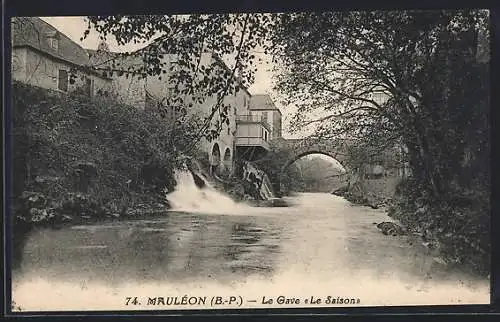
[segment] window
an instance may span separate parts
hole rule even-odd
[[[88,96],[92,96],[93,91],[92,88],[92,81],[91,79],[87,77],[85,80],[85,92]]]
[[[227,129],[227,134],[230,135],[231,135],[230,129],[229,125]]]
[[[268,141],[268,133],[266,130],[264,133],[264,140],[267,141]]]
[[[57,50],[58,50],[58,39],[56,38],[49,38],[49,43],[52,49]]]
[[[67,91],[68,89],[68,72],[65,70],[59,70],[58,79],[58,89],[62,91]]]

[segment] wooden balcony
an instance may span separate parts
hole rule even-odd
[[[269,142],[265,141],[266,140],[262,137],[258,136],[259,137],[236,137],[235,139],[235,143],[237,147],[261,147],[268,151],[270,150],[270,147]]]
[[[263,115],[237,115],[236,118],[236,123],[239,124],[250,124],[255,123],[260,124],[270,132],[271,128],[269,124],[266,120]]]

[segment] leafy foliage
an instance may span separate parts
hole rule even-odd
[[[250,14],[196,14],[184,16],[177,15],[169,16],[87,16],[88,28],[84,33],[83,39],[95,30],[103,40],[110,36],[114,37],[120,45],[135,43],[148,44],[145,48],[135,52],[115,55],[104,64],[94,66],[108,74],[117,73],[132,77],[145,78],[149,77],[166,78],[172,85],[173,91],[170,96],[158,98],[168,106],[178,106],[182,109],[190,109],[195,104],[200,104],[208,98],[215,98],[212,108],[198,129],[197,138],[191,146],[202,136],[210,140],[219,135],[222,125],[228,121],[229,105],[223,98],[233,95],[241,88],[240,80],[245,85],[252,83],[254,75],[253,63],[255,58],[251,50],[262,44],[271,20],[270,15]],[[215,57],[214,64],[204,64],[202,60],[206,52]],[[118,57],[129,59],[137,59],[143,63],[123,65]],[[227,68],[221,59],[233,61],[231,68]],[[175,67],[167,62],[175,57]]]
[[[14,137],[14,199],[20,198],[24,191],[35,191],[43,194],[53,208],[58,206],[69,192],[80,192],[87,199],[111,212],[119,213],[139,203],[150,203],[162,202],[164,191],[171,191],[175,185],[173,171],[182,165],[185,158],[181,151],[195,131],[188,123],[176,129],[184,133],[185,140],[176,140],[172,146],[170,138],[171,130],[166,123],[155,115],[141,111],[133,107],[120,105],[113,101],[100,98],[91,99],[86,96],[75,93],[70,96],[60,97],[56,94],[50,94],[46,90],[17,83],[13,85]],[[95,172],[87,188],[81,189],[81,174],[83,165]],[[14,201],[15,207],[20,202]]]
[[[312,122],[320,124],[318,131],[322,136],[359,138],[373,143],[373,137],[383,138],[387,142],[400,142],[408,147],[411,160],[420,176],[437,195],[459,168],[469,136],[464,128],[487,130],[486,118],[479,119],[476,113],[478,105],[485,106],[487,72],[482,65],[476,62],[477,34],[479,29],[485,30],[486,17],[483,11],[393,11],[301,13],[282,15],[273,36],[270,50],[274,52],[282,70],[277,87],[287,98],[288,103],[296,103],[299,109],[295,119],[296,128]],[[481,150],[487,149],[485,140],[480,140]],[[310,116],[315,113],[325,115],[311,120]]]
[[[424,239],[428,241],[439,241],[440,250],[451,265],[460,266],[474,272],[478,272],[485,275],[489,274],[491,257],[490,216],[490,199],[489,192],[480,187],[468,188],[455,185],[451,186],[445,198],[435,199],[426,191],[425,187],[420,186],[421,183],[413,178],[409,178],[399,184],[399,193],[390,210],[390,215],[397,219],[412,231],[422,234]]]
[[[486,254],[489,248],[487,218],[489,214],[489,128],[489,65],[477,57],[480,40],[488,37],[488,12],[477,10],[415,11],[362,11],[282,14],[278,17],[276,27],[270,38],[269,49],[279,63],[277,88],[285,97],[285,103],[294,103],[299,107],[293,123],[297,130],[311,123],[318,126],[317,135],[325,137],[358,139],[359,146],[351,150],[351,161],[361,163],[370,158],[370,154],[398,144],[407,149],[407,156],[413,176],[411,186],[419,190],[416,194],[404,189],[399,210],[407,224],[414,223],[420,227],[430,224],[443,233],[434,236],[448,245],[448,254],[473,261],[471,252]],[[421,194],[430,210],[425,220],[410,210],[419,202]],[[477,267],[487,268],[489,264],[487,256],[481,256]],[[482,201],[478,204],[468,197],[471,193]],[[462,206],[455,206],[460,198]]]

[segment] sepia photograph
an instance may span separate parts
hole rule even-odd
[[[143,311],[242,309],[335,308],[490,304],[491,227],[490,172],[490,11],[478,9],[442,10],[380,10],[262,13],[203,13],[164,15],[130,15],[13,17],[10,21],[11,43],[11,159],[10,224],[11,312]]]

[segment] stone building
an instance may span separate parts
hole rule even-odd
[[[92,96],[98,92],[109,93],[112,80],[103,76],[91,68],[90,60],[85,49],[60,32],[51,25],[36,17],[14,17],[11,24],[12,30],[12,80],[18,81],[58,92],[65,93],[80,89]]]
[[[103,41],[96,50],[85,49],[52,26],[39,18],[14,18],[12,24],[12,79],[63,93],[82,88],[89,96],[100,95],[107,96],[128,105],[144,110],[158,111],[159,106],[166,115],[165,120],[172,123],[180,118],[187,120],[192,117],[203,119],[209,115],[217,100],[216,97],[199,93],[200,97],[182,96],[185,113],[180,113],[178,106],[170,102],[175,94],[173,80],[176,71],[178,55],[170,53],[163,53],[161,60],[166,73],[159,76],[128,75],[120,72],[109,73],[104,70],[110,67],[119,70],[135,70],[148,67],[144,56],[148,54],[150,45],[127,56],[110,50]],[[240,81],[236,94],[227,95],[223,100],[223,104],[228,106],[228,123],[223,122],[219,136],[210,141],[202,137],[198,145],[201,151],[205,152],[212,169],[218,172],[234,173],[234,161],[237,153],[241,159],[251,159],[256,156],[260,156],[269,151],[269,142],[272,138],[281,137],[281,114],[268,95],[252,95]],[[230,70],[221,58],[209,52],[203,52],[199,65],[215,67],[213,73]],[[222,121],[217,113],[211,124]],[[234,78],[239,81],[238,74]]]
[[[212,170],[221,173],[234,173],[234,161],[237,154],[239,158],[248,160],[260,156],[269,151],[269,141],[274,137],[281,137],[281,112],[276,107],[268,95],[252,95],[235,74],[235,79],[240,88],[235,94],[227,95],[223,100],[223,104],[229,106],[228,113],[228,123],[222,122],[219,136],[211,141],[202,138],[198,144],[199,148],[206,153]],[[216,105],[217,97],[200,93],[202,99],[198,100],[194,97],[183,95],[181,99],[183,105],[190,107],[185,109],[185,114],[179,113],[177,103],[170,103],[172,96],[180,97],[174,91],[175,83],[173,78],[176,72],[178,55],[169,53],[162,53],[161,61],[166,72],[161,77],[148,75],[144,78],[113,74],[113,89],[117,99],[125,104],[132,105],[144,110],[155,110],[159,107],[167,113],[166,121],[171,122],[180,117],[187,119],[194,116],[203,119],[210,114],[212,107]],[[120,68],[125,69],[129,67],[134,70],[144,67],[145,61],[143,55],[147,55],[147,47],[137,51],[133,55],[125,56],[108,51],[105,45],[101,45],[99,50],[89,50],[91,60],[96,67],[101,67],[112,62],[120,62]],[[199,64],[205,67],[214,67],[213,73],[224,72],[232,72],[222,59],[209,52],[203,52]],[[212,120],[212,126],[221,121],[217,113]]]
[[[213,107],[217,102],[217,96],[199,93],[200,97],[195,97],[175,93],[175,84],[174,79],[177,66],[177,54],[163,53],[161,60],[165,72],[160,75],[148,75],[144,78],[137,75],[113,74],[113,88],[117,99],[125,104],[134,106],[142,110],[163,111],[166,115],[165,120],[172,123],[176,120],[188,120],[194,117],[203,120],[208,117]],[[215,126],[218,121],[221,125],[219,137],[210,141],[203,137],[198,144],[199,149],[206,153],[212,170],[222,173],[232,173],[235,150],[236,120],[237,111],[243,111],[248,108],[251,95],[245,87],[240,84],[241,88],[236,94],[224,97],[223,104],[229,106],[228,113],[228,123],[223,122],[218,113],[213,117],[211,125]],[[145,62],[143,55],[147,55],[147,47],[127,56],[122,55],[104,50],[89,51],[93,63],[96,67],[119,62],[121,69],[139,70]],[[200,66],[215,66],[214,73],[228,68],[221,59],[210,53],[206,52],[201,55]],[[180,103],[172,98],[180,98]]]

